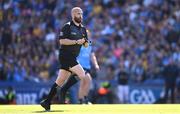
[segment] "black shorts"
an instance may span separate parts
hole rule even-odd
[[[69,71],[69,69],[77,65],[78,65],[78,63],[76,59],[76,57],[65,57],[67,58],[63,57],[59,57],[60,63],[60,69],[63,69]]]

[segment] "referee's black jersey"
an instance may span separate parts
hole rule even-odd
[[[66,23],[61,30],[59,35],[59,39],[65,39],[76,40],[84,38],[87,38],[87,35],[86,28],[82,26],[79,26],[75,25],[73,21]],[[76,57],[78,56],[80,51],[81,45],[77,44],[73,45],[60,45],[60,57]]]

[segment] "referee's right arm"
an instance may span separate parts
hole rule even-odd
[[[69,37],[70,31],[69,33],[70,29],[69,31],[70,27],[69,26],[71,25],[66,24],[62,29],[60,32],[59,37],[60,46],[61,45],[73,45],[77,44],[77,40],[70,40]]]

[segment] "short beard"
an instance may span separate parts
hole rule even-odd
[[[82,22],[81,18],[74,17],[74,21],[80,24]]]

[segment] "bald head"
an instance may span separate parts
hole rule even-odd
[[[83,15],[83,11],[82,10],[80,7],[76,7],[72,8],[71,12],[72,20],[76,22],[77,23],[81,23],[82,21],[83,16],[81,15]]]
[[[72,7],[71,14],[73,14],[77,12],[81,12],[82,14],[82,9],[79,7],[74,7],[73,9]]]

